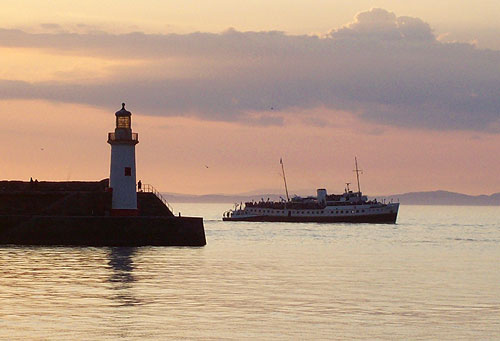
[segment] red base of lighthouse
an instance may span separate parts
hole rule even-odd
[[[136,209],[111,209],[111,216],[137,216],[139,215],[139,211]]]

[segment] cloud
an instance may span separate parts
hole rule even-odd
[[[354,22],[340,29],[331,31],[329,36],[339,39],[345,38],[352,39],[388,40],[425,41],[434,41],[435,37],[430,26],[420,19],[404,16],[398,17],[393,13],[379,8],[375,8],[367,12],[363,12],[356,15]]]
[[[241,32],[231,29],[219,34],[206,33],[176,34],[146,34],[138,32],[125,34],[93,33],[29,33],[17,30],[0,30],[0,46],[42,49],[56,55],[94,56],[108,60],[135,60],[139,63],[108,69],[110,76],[91,83],[53,82],[30,83],[19,80],[0,80],[0,98],[39,98],[54,101],[82,103],[114,109],[115,103],[127,102],[140,113],[152,115],[188,115],[210,120],[235,121],[251,124],[282,125],[286,116],[320,107],[338,111],[349,111],[365,120],[388,125],[446,130],[500,131],[500,51],[479,50],[471,44],[439,42],[430,26],[419,18],[401,17],[380,8],[358,14],[353,22],[321,37],[288,35],[282,32]]]
[[[61,25],[54,23],[43,23],[39,25],[41,28],[46,30],[61,31],[62,29]]]

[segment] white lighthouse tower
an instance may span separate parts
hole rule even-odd
[[[131,124],[131,113],[125,109],[125,103],[122,103],[122,109],[116,112],[116,125],[115,132],[108,133],[108,142],[111,146],[110,187],[112,190],[112,206],[111,215],[133,216],[138,214],[137,205],[136,178],[135,145],[139,142],[137,133],[132,133]]]

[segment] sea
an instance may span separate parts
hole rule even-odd
[[[127,248],[61,247],[0,247],[0,340],[377,340],[500,340],[500,207],[442,206],[401,206],[397,224],[338,224],[222,222],[221,215],[231,204],[174,204],[174,210],[185,216],[204,216],[207,241],[206,247],[149,247]]]

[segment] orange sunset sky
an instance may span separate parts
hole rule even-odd
[[[114,130],[114,114],[124,101],[132,114],[132,125],[141,142],[136,146],[138,178],[162,191],[195,194],[282,191],[279,159],[283,156],[290,193],[311,194],[320,186],[332,192],[342,191],[346,182],[354,182],[354,155],[363,171],[361,188],[369,196],[440,189],[471,194],[491,194],[500,190],[500,3],[491,1],[366,1],[203,1],[87,1],[80,3],[58,0],[49,1],[4,1],[0,15],[0,60],[1,178],[13,180],[99,180],[109,176],[110,147],[106,142],[108,132]]]

